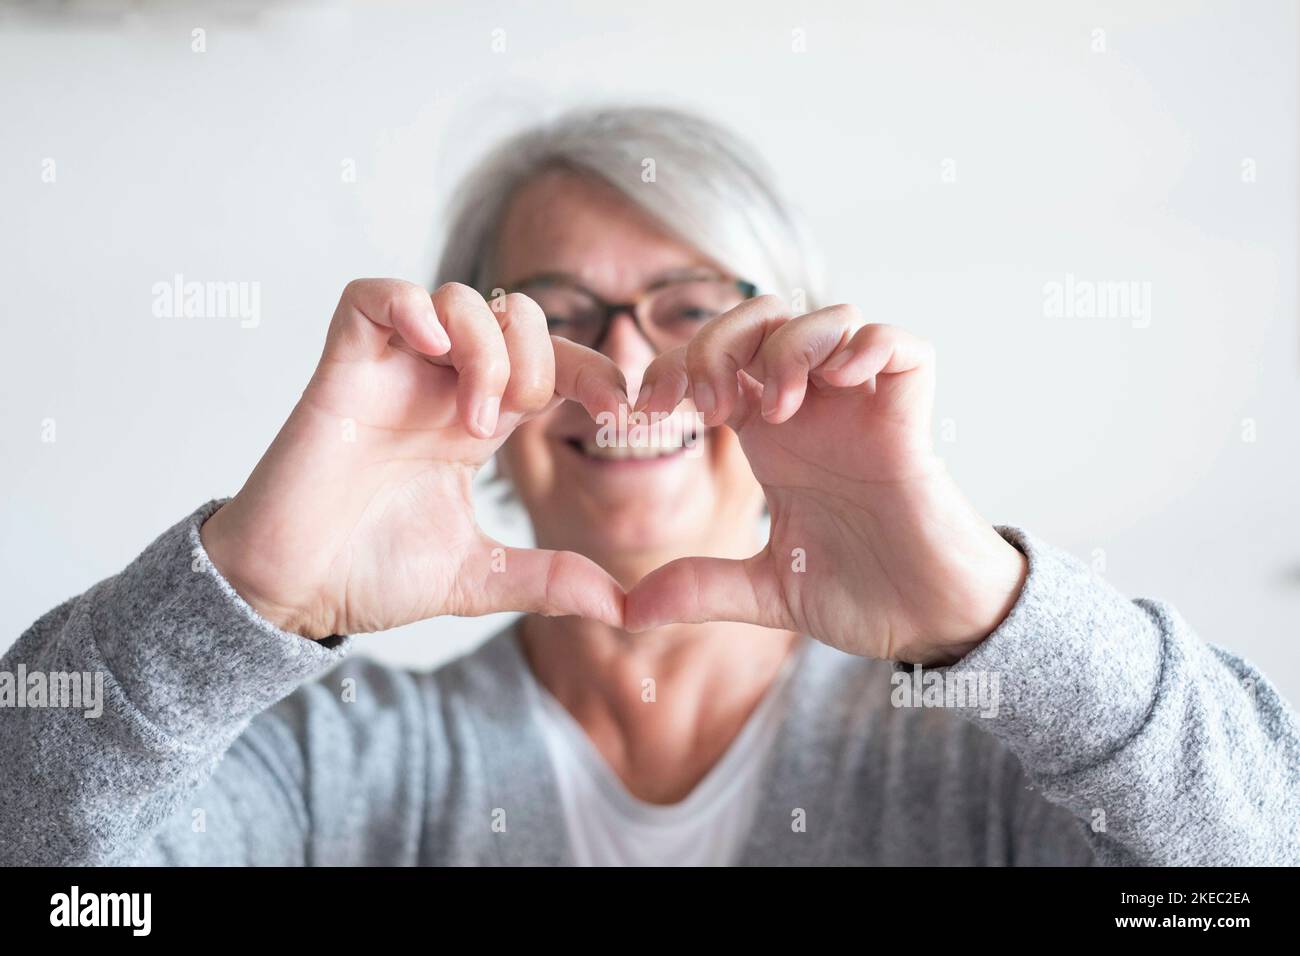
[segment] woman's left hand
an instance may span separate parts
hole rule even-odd
[[[668,413],[689,395],[707,425],[734,428],[772,512],[768,546],[746,561],[691,556],[668,563],[647,576],[628,594],[624,624],[634,632],[669,623],[731,620],[803,632],[851,654],[929,664],[954,663],[996,629],[1018,597],[1027,568],[1025,557],[976,514],[934,454],[930,432],[934,390],[934,354],[931,345],[893,326],[863,323],[854,306],[838,305],[793,318],[780,298],[763,295],[711,321],[685,346],[662,354],[647,369],[638,409]]]

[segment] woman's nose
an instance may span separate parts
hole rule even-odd
[[[646,368],[656,356],[656,349],[644,335],[634,317],[627,310],[614,315],[600,350],[618,366],[627,381],[629,394],[635,396]]]

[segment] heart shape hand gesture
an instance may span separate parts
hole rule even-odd
[[[659,356],[646,372],[639,409],[667,413],[689,395],[708,424],[733,427],[766,495],[772,517],[769,545],[747,561],[686,557],[652,572],[627,594],[602,568],[575,552],[508,548],[485,535],[474,520],[470,483],[517,425],[569,399],[594,417],[627,402],[624,376],[606,356],[548,333],[544,314],[529,298],[512,294],[489,305],[467,285],[447,284],[433,293],[398,280],[357,280],[346,287],[330,326],[321,361],[295,409],[241,491],[203,524],[202,540],[215,566],[261,615],[285,629],[311,637],[382,630],[429,617],[512,611],[584,616],[633,631],[673,622],[733,620],[800,631],[854,654],[929,662],[956,659],[988,635],[1014,602],[1024,575],[1024,558],[971,510],[929,448],[934,365],[930,347],[895,327],[862,324],[852,307],[837,306],[792,319],[774,296],[753,299],[709,323],[686,346]]]

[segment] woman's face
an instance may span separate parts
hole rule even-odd
[[[636,459],[593,446],[600,428],[579,405],[569,402],[519,427],[501,451],[503,469],[532,518],[539,546],[577,551],[599,562],[626,585],[664,561],[688,554],[745,557],[757,549],[757,526],[763,498],[733,431],[723,428],[705,430],[691,446]],[[498,259],[500,285],[509,288],[528,278],[544,274],[564,274],[609,302],[628,302],[657,280],[691,270],[717,268],[693,248],[665,234],[644,214],[607,185],[557,171],[544,174],[518,192],[503,223]],[[631,396],[636,397],[644,371],[657,353],[629,314],[617,314],[599,348],[623,371]],[[677,424],[693,432],[694,410],[686,403],[676,412]]]

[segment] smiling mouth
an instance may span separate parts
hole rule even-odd
[[[586,459],[603,462],[640,462],[664,460],[683,455],[688,448],[700,439],[696,436],[685,436],[686,441],[669,442],[660,444],[616,445],[600,445],[593,439],[580,439],[574,438],[564,439],[563,443]]]

